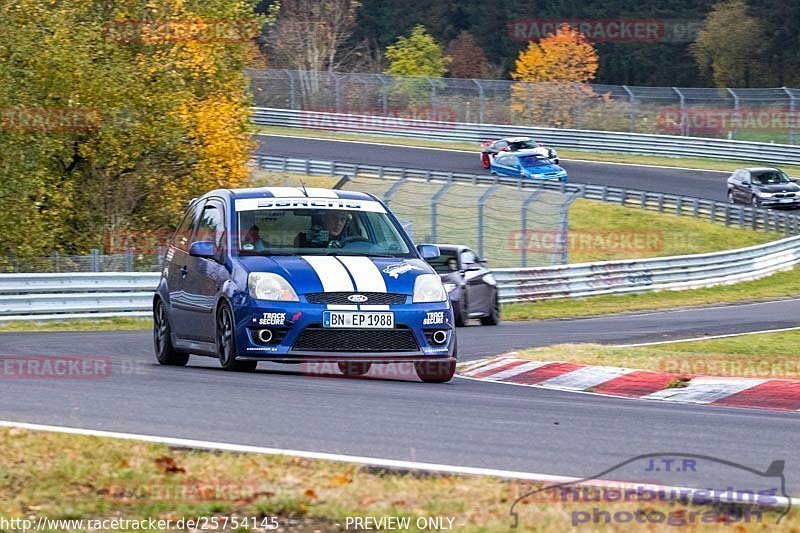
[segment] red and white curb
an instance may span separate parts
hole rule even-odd
[[[785,411],[800,411],[800,381],[784,379],[767,379],[736,377],[729,378],[640,370],[609,366],[595,366],[564,362],[543,362],[517,358],[511,354],[459,364],[458,375],[465,378],[560,390],[591,393],[608,396],[757,409]]]

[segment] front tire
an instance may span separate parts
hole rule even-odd
[[[362,376],[369,372],[371,366],[371,362],[338,362],[339,369],[345,376],[352,377]]]
[[[164,303],[159,299],[155,305],[154,310],[154,347],[157,360],[159,364],[167,366],[185,366],[189,359],[189,354],[180,352],[173,347],[171,340],[171,332]]]
[[[751,199],[751,203],[752,207],[757,208],[761,208],[762,206],[761,202],[756,195],[752,195]]]
[[[499,301],[497,297],[496,297],[491,311],[489,315],[481,318],[482,325],[494,326],[500,324],[500,314]]]
[[[232,313],[227,304],[222,304],[217,314],[217,349],[221,367],[225,370],[243,372],[250,372],[255,370],[257,366],[257,361],[236,361],[235,326]]]

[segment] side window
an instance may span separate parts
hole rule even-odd
[[[504,155],[499,157],[498,156],[497,162],[499,165],[506,166],[513,166],[514,160],[514,156],[508,155]]]
[[[749,171],[747,171],[743,170],[741,176],[741,182],[744,183],[749,184],[751,181],[751,177]]]
[[[182,222],[173,237],[172,245],[183,251],[188,252],[190,246],[198,208],[200,202],[196,202],[190,206]]]
[[[508,146],[508,142],[504,141],[500,141],[496,143],[495,147],[497,150],[501,150],[503,148],[507,148]]]
[[[203,210],[198,223],[196,241],[209,241],[214,243],[218,250],[223,250],[225,242],[225,234],[224,213],[221,205],[218,202],[208,201]]]

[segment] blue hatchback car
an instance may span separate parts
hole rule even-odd
[[[517,152],[503,152],[492,160],[490,165],[491,173],[502,176],[510,176],[526,179],[550,180],[567,182],[567,173],[565,169],[553,163],[551,159],[545,157],[538,153],[519,151]]]
[[[416,248],[398,220],[378,198],[366,193],[315,188],[273,187],[267,188],[212,191],[192,202],[169,246],[161,279],[154,297],[154,346],[158,362],[165,365],[186,365],[190,354],[217,357],[226,370],[253,371],[259,361],[298,363],[312,361],[336,363],[346,375],[363,375],[376,363],[412,362],[420,379],[427,382],[446,382],[454,375],[457,353],[453,311],[440,278],[425,260],[439,255],[437,246],[421,244]]]

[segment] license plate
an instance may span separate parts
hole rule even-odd
[[[790,203],[794,202],[794,199],[792,198],[789,198],[785,199],[780,199],[780,202],[783,203]]]
[[[323,311],[323,328],[346,328],[369,329],[390,329],[394,328],[394,316],[393,312],[359,312],[337,311]]]

